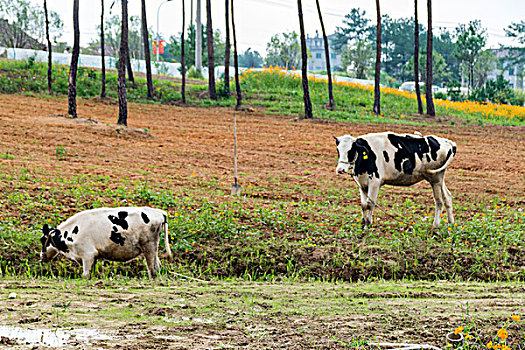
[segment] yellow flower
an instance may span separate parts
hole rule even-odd
[[[491,340],[490,342],[486,344],[486,347],[490,349],[491,348],[493,347],[493,344]]]
[[[53,222],[51,221],[53,220],[49,219],[46,221],[50,224]]]
[[[464,329],[462,326],[460,326],[456,328],[454,332],[455,336],[456,335],[462,332]]]
[[[520,315],[513,315],[512,314],[511,319],[517,322],[520,322]]]
[[[500,339],[504,340],[507,339],[508,335],[508,331],[506,329],[502,328],[503,329],[498,330],[497,335]]]
[[[465,335],[465,339],[469,340],[473,338],[470,334],[466,334],[468,335]]]

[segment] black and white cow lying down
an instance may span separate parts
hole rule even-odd
[[[363,216],[362,225],[367,226],[371,224],[373,210],[376,204],[379,189],[383,184],[403,186],[409,186],[424,180],[428,181],[432,186],[435,203],[435,215],[432,228],[438,228],[440,224],[440,216],[445,205],[449,223],[454,224],[451,195],[446,186],[444,181],[446,169],[456,154],[456,144],[452,141],[432,135],[424,136],[405,134],[398,134],[391,132],[365,134],[356,138],[349,135],[335,137],[339,159],[336,171],[337,174],[350,173],[359,186],[360,190]]]
[[[161,233],[165,233],[165,246],[168,258],[171,259],[171,253],[168,236],[167,213],[161,210],[145,207],[122,207],[118,208],[100,208],[84,211],[76,214],[62,223],[56,228],[52,228],[45,224],[42,229],[43,233],[42,240],[41,262],[45,262],[50,260],[60,253],[70,259],[82,264],[84,278],[90,278],[93,264],[99,258],[115,261],[127,261],[136,257],[141,254],[145,256],[150,278],[154,278],[160,268],[160,261],[158,257],[158,246]]]

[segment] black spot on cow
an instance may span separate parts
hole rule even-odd
[[[67,240],[67,241],[72,242],[73,242],[73,241],[72,237],[68,237]]]
[[[454,147],[453,145],[452,151],[453,149],[453,154],[455,155],[457,150],[455,145]]]
[[[447,153],[444,164],[445,164],[452,155],[453,151],[454,150],[450,149],[449,150]]]
[[[64,233],[63,237],[67,239],[68,235],[68,232],[66,231],[64,231]]]
[[[78,230],[79,232],[78,226],[75,226],[73,230],[72,229],[72,234],[78,234]]]
[[[124,246],[125,238],[118,231],[116,226],[113,226],[113,228],[110,237],[111,241],[122,246]]]
[[[391,143],[397,150],[394,155],[394,164],[396,169],[401,172],[411,175],[416,165],[416,154],[421,161],[424,155],[431,151],[431,155],[433,159],[437,158],[437,149],[434,157],[434,149],[430,150],[433,146],[429,147],[425,138],[418,138],[408,135],[404,136],[400,136],[393,134],[388,134],[388,138]],[[429,137],[429,143],[436,141],[431,137]],[[436,148],[439,149],[439,143]],[[431,138],[434,141],[430,141]]]
[[[437,160],[437,154],[440,148],[440,144],[439,143],[434,137],[430,136],[427,137],[427,138],[430,149],[431,156],[433,161]]]
[[[338,146],[340,142],[338,138],[334,136],[335,142],[336,142],[336,146]]]
[[[374,153],[366,140],[358,138],[353,144],[348,154],[348,159],[350,163],[355,159],[354,173],[356,176],[367,173],[367,174],[372,175],[379,178],[378,169],[376,164],[377,158],[376,154]]]
[[[54,247],[63,252],[68,253],[69,249],[59,229],[55,229],[52,234],[51,239],[52,237],[52,243]]]
[[[429,154],[426,154],[426,160],[429,164],[431,160]]]
[[[147,225],[150,221],[149,217],[143,212],[141,212],[141,216],[143,220]]]
[[[125,219],[128,215],[128,213],[124,211],[120,211],[119,213],[118,211],[118,218],[112,215],[109,215],[108,218],[114,225],[120,226],[125,230],[127,230],[129,226],[126,220]]]
[[[387,162],[388,164],[389,160],[389,156],[387,152],[385,151],[383,151],[383,155],[386,163]]]

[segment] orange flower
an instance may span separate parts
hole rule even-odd
[[[507,339],[508,335],[508,331],[506,329],[502,328],[503,329],[498,330],[497,335],[500,339],[504,340]]]
[[[520,315],[512,315],[510,318],[515,321],[518,322],[520,322]]]
[[[462,332],[464,329],[462,326],[460,326],[456,328],[454,332],[455,336],[456,335]]]

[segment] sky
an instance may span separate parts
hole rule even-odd
[[[510,45],[514,42],[505,37],[504,29],[513,22],[519,22],[525,19],[525,0],[433,0],[433,28],[444,27],[452,30],[460,24],[479,19],[483,27],[487,28],[488,38],[487,47],[496,48],[501,44]],[[250,47],[265,56],[267,43],[273,35],[284,32],[299,31],[296,0],[234,0],[238,48],[241,53]],[[167,38],[180,32],[182,28],[182,0],[147,0],[147,14],[148,26],[156,32],[157,24],[161,33]],[[375,21],[375,0],[319,0],[327,33],[331,34],[341,25],[345,15],[354,7],[367,11],[365,16]],[[100,21],[100,0],[80,0],[79,22],[81,47],[85,45],[98,35],[96,28]],[[48,0],[48,7],[59,14],[64,22],[63,36],[60,40],[72,43],[73,34],[72,14],[73,0]],[[381,12],[393,18],[413,17],[414,0],[380,0]],[[312,36],[321,31],[315,0],[302,0],[306,33]],[[212,0],[212,26],[224,33],[225,23],[225,0]],[[128,0],[129,15],[141,15],[141,0]],[[113,0],[105,0],[106,16],[113,14],[120,14],[120,1],[118,0],[110,13],[109,7]],[[426,25],[426,0],[419,0],[419,21]],[[196,0],[186,0],[186,18],[188,23],[192,2],[194,7],[192,18],[195,18]],[[205,12],[205,0],[201,0],[202,5],[202,22],[206,23]],[[42,0],[29,0],[34,4],[41,5]]]

